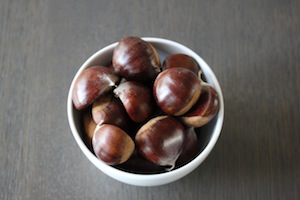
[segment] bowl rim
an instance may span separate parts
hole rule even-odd
[[[87,147],[81,137],[76,127],[73,115],[74,113],[74,108],[72,100],[72,92],[75,80],[84,69],[90,66],[90,63],[100,55],[107,52],[112,51],[118,42],[113,43],[99,50],[89,57],[81,66],[75,75],[70,86],[67,99],[67,115],[69,124],[73,137],[84,154],[96,167],[109,176],[115,179],[128,184],[139,186],[154,186],[166,184],[177,180],[190,173],[204,161],[213,149],[221,133],[224,119],[224,103],[223,94],[219,83],[214,73],[208,64],[197,54],[189,48],[177,42],[168,39],[152,37],[141,37],[142,39],[155,45],[166,45],[173,46],[187,52],[190,56],[194,57],[201,67],[205,69],[206,73],[209,73],[211,80],[210,80],[217,91],[219,95],[220,104],[220,108],[216,116],[217,120],[213,128],[211,136],[207,144],[197,157],[188,163],[171,171],[157,174],[140,174],[124,171],[108,165],[96,157]]]

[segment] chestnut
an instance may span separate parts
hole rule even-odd
[[[182,151],[183,144],[185,139],[185,129],[183,125],[177,118],[170,116],[165,115],[153,118],[143,125],[138,131],[135,138],[136,143],[138,152],[145,158],[150,161],[158,165],[168,167],[167,170],[171,170],[175,167],[175,163],[177,159]]]
[[[118,87],[114,89],[113,93],[114,92],[116,96],[120,99],[123,104],[130,118],[135,122],[141,122],[147,119],[151,115],[153,107],[154,102],[151,90],[149,88],[142,84],[134,81],[127,81],[118,85]]]
[[[122,76],[129,80],[136,81],[144,83],[153,83],[155,78],[161,70],[160,67],[160,59],[155,48],[149,43],[145,41],[138,37],[129,36],[122,39],[119,42],[116,46],[113,52],[112,61],[114,70]]]
[[[172,54],[167,56],[164,61],[162,66],[162,70],[164,70],[175,67],[180,67],[188,69],[195,73],[198,77],[199,74],[201,74],[201,70],[196,60],[192,57],[188,55],[179,53],[177,54]]]
[[[108,94],[102,96],[96,100],[94,102],[92,106],[92,117],[96,124],[110,124],[115,125],[119,127],[123,130],[128,132],[129,131],[130,131],[131,124],[132,122],[127,113],[121,101],[117,98],[115,98],[112,94]]]
[[[178,158],[176,162],[176,166],[180,166],[185,164],[192,160],[192,159],[196,157],[197,153],[198,154],[200,149],[198,145],[198,140],[197,135],[194,128],[193,127],[191,128],[187,128],[186,131],[186,135],[185,140],[183,144],[183,148],[182,152]]]
[[[192,127],[200,127],[206,124],[215,116],[219,109],[219,100],[217,91],[209,84],[204,82],[202,82],[201,94],[198,101],[197,102],[188,112],[181,117],[182,120],[185,125]]]
[[[74,105],[78,110],[82,110],[89,106],[101,95],[113,89],[114,86],[119,82],[120,78],[112,69],[104,66],[92,66],[82,71],[82,72],[75,81],[74,86],[72,93],[72,98]]]
[[[133,140],[128,134],[118,127],[110,124],[103,124],[101,125],[97,125],[92,140],[92,145],[96,156],[101,160],[106,163],[110,165],[115,165],[123,163],[129,159],[135,149],[135,145]]]
[[[201,89],[201,82],[199,78],[190,70],[183,68],[173,68],[167,69],[159,74],[155,80],[153,88],[153,93],[157,104],[163,112],[167,113],[166,114],[178,116],[185,114],[197,101],[200,95]]]

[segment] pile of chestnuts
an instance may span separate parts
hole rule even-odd
[[[72,100],[76,109],[82,112],[82,119],[85,136],[85,141],[88,147],[98,158],[109,165],[127,167],[129,171],[170,171],[176,166],[187,163],[199,153],[196,131],[194,129],[205,125],[217,114],[219,107],[219,97],[213,86],[201,79],[202,70],[195,59],[188,55],[182,54],[170,54],[161,62],[157,51],[151,44],[138,37],[129,36],[120,40],[114,49],[111,63],[107,66],[97,65],[84,69],[75,81],[72,93]]]

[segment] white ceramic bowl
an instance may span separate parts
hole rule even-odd
[[[192,56],[198,63],[201,67],[207,82],[213,85],[219,94],[220,102],[220,108],[216,117],[208,124],[201,129],[200,143],[202,151],[200,152],[198,156],[188,163],[178,168],[171,171],[157,174],[139,174],[127,172],[108,165],[100,160],[88,149],[83,140],[83,134],[80,127],[81,122],[80,119],[80,112],[77,111],[73,105],[71,95],[74,85],[75,80],[84,69],[96,64],[106,65],[110,63],[114,47],[118,44],[116,43],[112,44],[100,50],[90,57],[80,68],[74,78],[70,87],[67,102],[67,113],[70,127],[73,135],[77,143],[84,154],[94,165],[104,173],[113,178],[124,183],[139,186],[156,186],[170,183],[179,179],[190,173],[202,163],[210,153],[214,147],[220,135],[223,123],[224,115],[224,105],[222,92],[219,83],[212,70],[202,58],[193,51],[185,46],[176,42],[165,39],[149,37],[144,37],[142,39],[151,43],[157,50],[162,62],[166,56],[166,55],[176,53],[183,53]]]

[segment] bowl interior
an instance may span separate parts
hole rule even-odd
[[[112,44],[100,50],[90,57],[80,68],[74,78],[69,91],[68,102],[68,117],[71,130],[77,143],[83,152],[87,157],[95,166],[108,175],[122,182],[135,185],[144,186],[162,185],[179,179],[193,170],[199,165],[201,164],[211,151],[215,144],[220,134],[223,122],[224,112],[224,106],[222,92],[219,84],[214,74],[211,69],[202,58],[201,58],[194,52],[188,48],[178,43],[169,40],[157,38],[142,38],[151,43],[157,50],[162,62],[167,55],[177,53],[184,53],[194,57],[201,67],[204,76],[207,82],[213,85],[220,97],[220,110],[216,117],[208,124],[200,128],[196,129],[198,140],[199,149],[200,149],[198,156],[188,163],[173,170],[169,172],[156,170],[155,173],[151,173],[151,170],[144,170],[136,171],[126,168],[126,165],[114,167],[107,165],[97,158],[88,148],[84,142],[85,141],[82,123],[82,113],[74,108],[71,97],[71,92],[73,89],[74,81],[84,69],[94,65],[108,65],[111,61],[113,50],[117,43]]]

